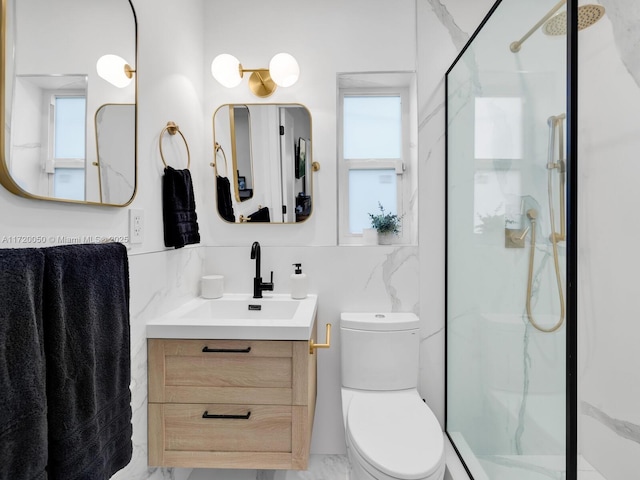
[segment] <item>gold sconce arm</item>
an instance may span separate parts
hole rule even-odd
[[[330,348],[331,338],[331,323],[327,323],[326,326],[326,343],[322,344],[316,344],[312,338],[309,342],[309,354],[313,354],[315,349],[320,348]]]

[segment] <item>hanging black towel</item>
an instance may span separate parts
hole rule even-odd
[[[165,246],[170,247],[180,248],[186,245],[200,243],[199,227],[198,227],[194,194],[191,175],[189,169],[176,170],[168,165],[165,169],[162,184],[163,215],[164,229],[164,240]]]
[[[235,223],[235,216],[231,196],[230,183],[228,178],[217,175],[216,178],[217,201],[218,211],[221,217],[225,220],[229,222]]]
[[[129,387],[131,375],[130,360],[129,287],[128,263],[126,247],[118,243],[74,245],[45,248],[44,295],[43,317],[47,376],[48,427],[49,451],[48,480],[106,480],[129,463],[132,455],[131,395]]]
[[[270,216],[269,209],[266,207],[262,207],[248,217],[248,222],[270,222]]]
[[[47,416],[45,358],[43,343],[42,320],[42,287],[44,267],[44,255],[39,249],[9,249],[0,251],[0,349],[0,480],[46,480],[47,450]]]

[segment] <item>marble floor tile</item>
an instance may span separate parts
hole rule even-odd
[[[216,469],[198,469],[194,470],[188,480],[350,480],[350,466],[346,455],[310,455],[309,467],[306,471],[270,470],[238,470]]]
[[[273,480],[350,480],[350,466],[346,455],[311,455],[310,457],[308,470],[304,471],[276,471]]]

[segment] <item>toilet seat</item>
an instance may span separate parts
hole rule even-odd
[[[349,405],[347,417],[347,432],[348,442],[356,455],[366,463],[363,467],[367,470],[373,469],[384,474],[383,478],[410,480],[423,480],[436,477],[439,473],[444,471],[444,442],[442,430],[435,416],[419,396],[416,390],[406,390],[387,392],[366,392],[354,397]]]

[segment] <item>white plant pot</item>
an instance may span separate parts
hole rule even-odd
[[[383,245],[389,245],[393,243],[393,239],[395,235],[392,233],[382,233],[378,232],[378,244]]]

